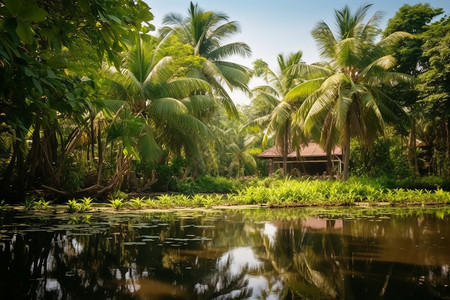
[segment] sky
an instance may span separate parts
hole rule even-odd
[[[252,62],[259,58],[267,62],[272,70],[277,70],[276,56],[280,53],[288,54],[299,50],[303,52],[302,60],[308,63],[316,62],[321,60],[319,55],[317,46],[311,35],[311,31],[319,21],[323,20],[334,30],[334,9],[342,9],[347,3],[353,12],[364,3],[374,3],[367,14],[368,18],[378,11],[383,12],[383,17],[380,23],[380,28],[384,29],[389,19],[393,17],[400,7],[405,4],[412,5],[419,3],[428,3],[434,8],[444,8],[444,14],[450,14],[450,0],[433,0],[425,1],[405,0],[401,1],[393,0],[374,0],[370,1],[340,0],[213,0],[198,0],[193,2],[205,10],[219,11],[227,14],[230,20],[237,21],[241,27],[241,32],[233,37],[229,42],[238,41],[247,43],[252,51],[252,56],[244,58],[234,56],[230,61],[242,64],[248,67],[252,67]],[[171,12],[175,12],[186,16],[190,0],[145,0],[149,5],[154,16],[153,24],[157,29],[162,27],[162,21],[165,15]],[[250,99],[242,93],[232,92],[232,99],[239,104],[250,104]],[[250,87],[263,83],[257,80],[251,80]]]

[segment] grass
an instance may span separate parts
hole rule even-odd
[[[193,189],[186,188],[188,183],[184,182],[185,190],[190,193],[170,194],[165,194],[154,197],[141,197],[129,198],[127,194],[117,190],[109,196],[109,206],[115,210],[131,209],[135,210],[144,209],[202,208],[210,208],[216,206],[245,205],[262,205],[270,207],[315,206],[350,206],[365,202],[371,205],[384,203],[394,206],[400,206],[434,204],[450,204],[450,192],[443,189],[437,184],[429,184],[433,189],[410,189],[401,187],[391,188],[393,181],[382,177],[373,179],[367,178],[351,178],[346,182],[335,180],[323,180],[268,177],[263,179],[255,178],[240,182],[235,179],[215,178],[205,177],[199,181],[206,185],[206,191],[228,190],[227,195],[214,192],[189,194],[194,190],[199,189],[200,184],[196,183]],[[83,212],[91,210],[94,200],[88,196],[84,198],[69,200],[66,205],[66,212]],[[49,208],[50,202],[41,197],[38,201],[31,197],[27,197],[24,204],[26,210],[45,210]],[[5,205],[1,202],[0,209],[4,209]]]
[[[381,202],[396,206],[435,204],[450,204],[450,193],[439,188],[435,190],[409,189],[397,188],[393,189],[385,188],[381,181],[373,180],[366,180],[352,179],[347,182],[322,180],[274,179],[264,179],[262,180],[253,180],[240,190],[226,195],[220,194],[197,194],[193,195],[175,194],[165,194],[152,198],[115,199],[115,205],[111,204],[117,210],[128,207],[135,209],[152,208],[170,209],[175,208],[209,208],[219,205],[263,205],[271,207],[314,206],[349,206],[364,202],[375,205]]]

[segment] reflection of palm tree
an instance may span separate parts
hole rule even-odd
[[[235,300],[244,299],[248,299],[252,293],[252,289],[248,287],[248,281],[246,272],[244,271],[236,275],[231,274],[229,271],[229,261],[227,266],[221,271],[214,273],[205,285],[197,285],[196,288],[197,299],[207,299],[226,300],[231,299]]]
[[[344,296],[343,274],[343,266],[337,260],[343,250],[341,240],[342,236],[330,234],[317,233],[306,227],[302,227],[302,220],[297,221],[281,222],[276,224],[277,226],[274,242],[270,243],[267,237],[264,238],[264,243],[267,255],[270,259],[272,266],[282,277],[286,287],[283,293],[283,298],[292,297],[294,298],[299,296],[307,298],[334,298]],[[333,228],[332,221],[327,221],[327,227]]]

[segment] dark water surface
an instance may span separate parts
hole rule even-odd
[[[335,209],[282,209],[278,210],[260,209],[235,211],[107,214],[102,213],[62,215],[38,214],[0,213],[0,299],[336,299],[450,299],[450,208],[416,209]]]

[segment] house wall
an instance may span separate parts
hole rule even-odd
[[[312,160],[304,161],[300,162],[295,160],[295,158],[289,158],[287,162],[287,170],[288,174],[295,175],[293,171],[295,168],[300,173],[296,175],[312,175],[310,176],[323,175],[326,171],[326,157],[319,157]],[[282,159],[274,158],[272,161],[272,168],[268,170],[270,175],[271,174],[279,169],[283,169],[283,164]],[[340,161],[334,159],[333,163],[334,167],[333,173],[338,172],[338,168]]]

